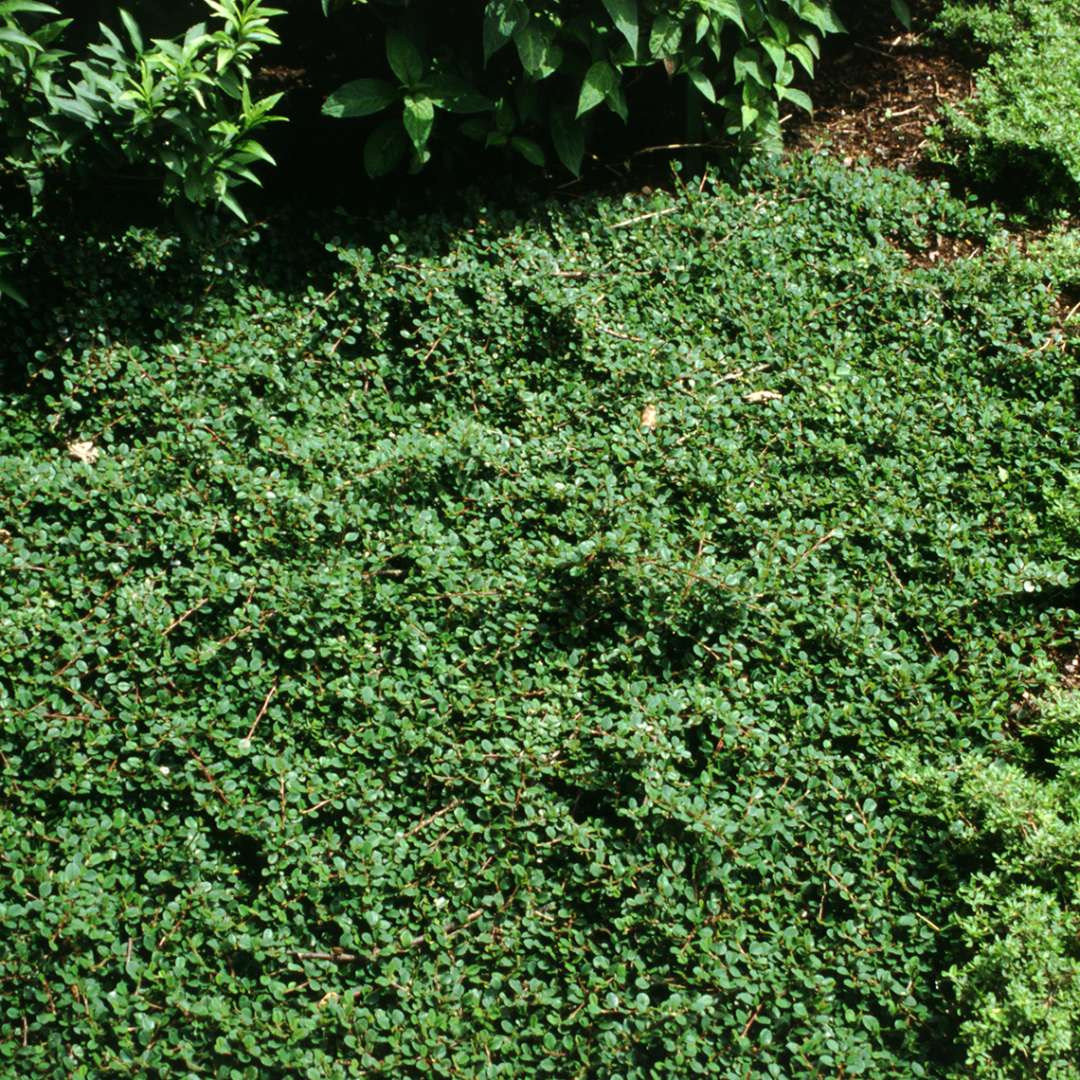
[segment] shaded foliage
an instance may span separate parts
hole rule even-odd
[[[559,1076],[945,1075],[961,1025],[942,975],[963,958],[963,929],[951,921],[964,873],[937,792],[910,782],[910,748],[933,770],[998,734],[1019,691],[1052,678],[1048,649],[1075,634],[1054,509],[1077,455],[1075,404],[1046,286],[1005,247],[954,265],[916,266],[937,233],[992,239],[997,220],[908,181],[805,159],[749,175],[745,187],[540,207],[527,220],[478,203],[463,217],[368,222],[355,242],[345,221],[315,249],[279,232],[200,254],[151,233],[66,243],[63,292],[38,249],[27,292],[51,280],[48,304],[8,316],[17,370],[0,395],[0,897],[6,930],[0,960],[8,1022],[0,1053],[18,1076],[200,1074]]]

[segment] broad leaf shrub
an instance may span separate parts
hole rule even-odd
[[[221,205],[244,217],[233,190],[243,183],[259,181],[251,166],[274,160],[253,134],[277,117],[272,112],[282,94],[251,97],[251,63],[263,48],[279,43],[270,20],[283,13],[256,0],[206,0],[206,13],[212,21],[193,24],[180,36],[146,41],[136,19],[123,7],[116,7],[115,27],[102,22],[82,55],[63,48],[75,21],[41,0],[5,0],[0,5],[0,181],[24,185],[36,213],[49,184],[104,179],[126,166],[150,170],[166,202]]]
[[[992,238],[998,221],[909,180],[807,158],[750,175],[744,187],[538,207],[525,216],[478,205],[462,216],[338,225],[313,252],[284,234],[195,258],[161,236],[101,240],[114,273],[94,286],[95,246],[68,246],[73,288],[32,311],[4,309],[26,377],[0,399],[0,838],[4,1070],[20,1076],[777,1076],[933,1077],[965,1057],[947,970],[963,944],[953,918],[964,868],[940,857],[952,837],[937,791],[910,783],[911,749],[931,769],[997,734],[1018,694],[1054,677],[1047,650],[1076,635],[1046,507],[1078,453],[1069,345],[1052,331],[1051,294],[1006,251],[920,270],[934,233]]]
[[[1080,205],[1080,130],[1074,119],[1080,110],[1080,13],[1074,0],[1010,0],[1001,4],[948,0],[937,20],[938,29],[949,37],[970,43],[986,60],[975,74],[975,95],[957,106],[946,108],[944,122],[935,132],[934,156],[956,169],[969,182],[1007,196],[1038,215],[1062,210],[1075,212]]]
[[[581,171],[593,119],[607,111],[628,123],[635,84],[647,69],[660,70],[686,88],[684,138],[719,137],[737,148],[781,148],[781,105],[811,110],[811,97],[795,83],[797,75],[812,78],[824,36],[844,29],[829,0],[588,0],[584,3],[561,0],[491,0],[447,24],[437,3],[402,4],[389,0],[323,0],[325,12],[360,6],[385,27],[385,69],[345,83],[326,98],[323,113],[336,118],[383,117],[365,138],[364,163],[369,175],[384,175],[408,160],[414,171],[431,159],[433,135],[446,127],[489,148],[506,148],[538,166],[556,160],[576,175]],[[893,0],[892,9],[907,24],[911,20],[905,3]],[[453,114],[473,114],[456,122]]]
[[[1080,697],[1071,690],[1050,695],[1025,719],[1022,738],[997,750],[968,754],[947,767],[913,772],[914,784],[940,792],[942,815],[954,823],[953,849],[984,865],[961,890],[961,926],[968,956],[947,974],[956,987],[963,1020],[960,1031],[968,1048],[966,1075],[991,1078],[1080,1077],[1080,883],[1076,855],[1080,845]]]

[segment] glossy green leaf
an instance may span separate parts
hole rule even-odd
[[[405,130],[417,151],[422,151],[426,146],[434,121],[434,105],[431,99],[425,96],[411,94],[405,96],[403,121]]]
[[[716,104],[717,100],[717,96],[712,81],[704,72],[699,69],[692,69],[688,72],[688,76],[692,84],[704,98],[712,104]]]
[[[362,117],[382,111],[400,99],[400,92],[390,84],[382,80],[372,79],[360,79],[343,85],[328,96],[322,107],[322,113],[330,117],[341,118]]]
[[[398,167],[407,153],[410,141],[399,119],[390,117],[377,127],[368,137],[364,146],[363,157],[365,170],[370,177],[377,178],[387,175]]]
[[[527,138],[514,136],[510,141],[510,147],[530,163],[538,167],[543,167],[547,162],[542,148],[534,141]]]
[[[410,36],[398,30],[390,29],[386,35],[386,52],[387,60],[396,77],[403,86],[411,88],[423,80],[426,64],[418,46]]]
[[[607,61],[597,61],[590,66],[584,78],[579,94],[576,116],[580,117],[606,100],[619,85],[619,75],[615,68]]]
[[[567,169],[576,176],[580,174],[585,153],[585,140],[584,131],[581,121],[575,117],[571,111],[557,109],[552,112],[550,120],[550,132],[553,145],[560,160]]]
[[[626,40],[630,48],[632,55],[636,55],[638,48],[639,20],[637,0],[603,0],[604,6],[613,23]]]
[[[650,32],[649,47],[652,57],[656,59],[663,59],[678,54],[682,36],[682,25],[678,20],[662,12],[656,17]]]

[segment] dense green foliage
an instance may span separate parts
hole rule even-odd
[[[49,179],[65,173],[89,173],[100,181],[121,164],[156,169],[165,200],[183,199],[193,204],[221,203],[243,217],[232,191],[240,182],[257,180],[250,167],[254,162],[273,160],[252,134],[270,121],[280,93],[253,101],[250,90],[252,62],[262,48],[279,42],[269,20],[279,13],[255,0],[206,0],[216,28],[197,22],[176,38],[145,41],[135,18],[123,8],[116,9],[123,37],[103,22],[84,56],[62,48],[74,21],[40,0],[4,0],[0,5],[0,181],[14,174],[25,182],[36,209]]]
[[[309,75],[324,97],[323,114],[333,118],[377,117],[367,132],[358,133],[357,152],[335,168],[385,175],[406,162],[420,169],[440,142],[509,150],[539,167],[558,160],[579,174],[596,114],[608,110],[628,123],[632,104],[664,113],[656,73],[683,89],[683,105],[662,127],[684,140],[724,139],[731,151],[780,146],[780,105],[810,109],[810,97],[794,82],[813,75],[822,35],[842,29],[829,0],[542,0],[489,0],[469,11],[428,0],[343,0],[287,12],[256,0],[208,0],[198,4],[137,0],[127,9],[104,0],[64,13],[42,0],[1,0],[0,5],[0,208],[3,219],[39,208],[51,188],[105,189],[116,183],[154,189],[190,223],[189,206],[222,206],[243,218],[236,187],[259,181],[254,167],[275,161],[263,140],[263,127],[290,114],[281,92],[259,95],[260,74],[313,36],[311,20],[346,22],[330,56],[308,56]],[[21,299],[16,276],[0,273],[0,298]],[[0,264],[8,260],[6,228],[0,221]],[[285,19],[295,37],[282,43],[277,28]],[[345,85],[323,71],[355,73]],[[906,20],[904,0],[891,0],[893,11]],[[145,15],[153,30],[144,34],[138,19]],[[186,25],[195,10],[209,18]],[[303,138],[292,152],[303,157]]]
[[[466,122],[460,131],[488,146],[507,146],[538,165],[546,161],[543,143],[549,143],[567,169],[579,173],[586,148],[587,118],[601,107],[628,121],[627,83],[645,68],[665,67],[668,77],[685,81],[692,118],[712,106],[720,106],[721,130],[747,145],[780,146],[779,106],[784,100],[809,110],[810,98],[793,84],[798,66],[812,77],[822,35],[842,29],[829,3],[812,0],[680,0],[593,0],[584,3],[561,0],[491,0],[474,14],[456,15],[450,28],[434,16],[441,4],[433,0],[406,8],[390,1],[370,5],[388,20],[386,60],[394,80],[365,78],[347,83],[327,100],[324,112],[341,117],[390,113],[368,138],[364,153],[368,171],[376,175],[392,170],[409,153],[416,168],[427,160],[436,111],[481,113],[482,117]],[[436,24],[442,32],[431,42]]]
[[[4,1000],[3,1071],[29,1076],[837,1076],[945,1075],[959,1031],[979,1054],[987,1038],[959,1015],[943,974],[957,964],[962,1002],[986,1005],[955,921],[966,841],[940,813],[940,786],[911,778],[944,767],[1000,733],[1012,702],[1054,677],[1046,649],[1075,636],[1056,531],[1078,447],[1070,346],[1052,332],[1050,292],[1005,246],[965,262],[918,268],[934,233],[993,237],[995,220],[910,181],[804,159],[732,189],[550,206],[525,219],[477,206],[460,218],[370,223],[308,252],[284,235],[194,256],[153,234],[39,246],[27,275],[35,310],[5,309],[14,362],[0,395],[0,980]],[[981,949],[978,910],[962,931]]]
[[[961,1032],[968,1049],[968,1066],[973,1076],[1022,1079],[1033,1076],[1073,1080],[1080,1075],[1080,868],[1080,697],[1074,691],[1049,697],[1024,716],[1023,739],[1008,742],[995,753],[971,754],[951,767],[928,772],[913,769],[913,778],[921,787],[940,791],[940,816],[954,823],[955,836],[981,868],[962,889],[961,900],[966,907],[960,919],[969,957],[948,974],[957,988],[963,1019]]]
[[[1080,205],[1080,103],[1080,4],[1075,0],[1013,0],[992,4],[976,0],[947,0],[936,25],[951,38],[969,42],[986,60],[975,75],[976,94],[959,107],[946,109],[946,120],[938,135],[937,157],[958,168],[969,181],[1018,198],[1028,209],[1043,213],[1056,209],[1076,210]]]

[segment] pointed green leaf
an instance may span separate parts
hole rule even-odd
[[[423,77],[426,65],[422,55],[413,40],[400,31],[389,29],[386,36],[386,53],[388,62],[395,75],[405,87],[414,87]]]
[[[845,33],[845,28],[829,4],[820,4],[812,0],[804,0],[799,11],[800,18],[814,26],[822,33]]]
[[[552,43],[549,37],[534,19],[524,27],[514,34],[514,42],[523,68],[530,77],[542,79],[553,73],[555,69],[548,60]]]
[[[527,4],[520,0],[502,0],[501,4],[496,5],[500,31],[507,37],[511,36],[530,19],[530,12]]]
[[[404,103],[403,121],[405,130],[418,153],[424,150],[427,143],[434,121],[434,105],[430,98],[422,95],[411,94],[406,96]]]
[[[547,162],[542,148],[532,140],[521,137],[513,137],[510,141],[510,147],[532,164],[538,167],[543,167]]]
[[[805,44],[799,43],[793,43],[788,46],[788,52],[797,59],[808,75],[812,78],[814,74],[814,57],[811,51]]]
[[[712,104],[716,104],[717,99],[715,89],[711,80],[701,69],[692,69],[688,73],[691,82],[696,89]]]
[[[492,56],[510,40],[513,35],[527,24],[530,18],[529,10],[521,0],[504,0],[500,3],[488,3],[484,18],[483,29],[483,39],[484,61],[486,65]]]
[[[97,112],[81,98],[55,96],[49,101],[58,112],[82,121],[88,125],[95,125],[99,118]]]
[[[577,112],[578,118],[604,101],[619,83],[619,75],[608,61],[597,61],[591,65],[586,74],[580,91]]]
[[[746,28],[738,0],[699,0],[703,8],[728,21],[735,23],[745,34]]]
[[[22,306],[28,306],[26,299],[6,278],[0,275],[0,295],[5,295]]]
[[[650,33],[649,46],[651,56],[656,59],[662,59],[674,55],[678,52],[682,35],[682,27],[680,22],[666,14],[659,14],[654,22]]]
[[[399,120],[395,117],[385,121],[374,130],[366,141],[364,149],[364,164],[368,175],[374,178],[386,175],[392,171],[399,165],[409,148],[409,140]]]
[[[606,101],[610,109],[622,120],[624,124],[627,124],[629,119],[628,108],[623,90],[621,85],[617,85],[607,96]]]
[[[485,66],[496,52],[503,47],[510,38],[501,32],[499,20],[490,14],[484,16],[483,29],[483,49]]]
[[[23,13],[34,13],[58,15],[59,11],[52,5],[35,0],[4,0],[0,5],[0,17],[7,17]]]
[[[796,88],[785,86],[777,86],[777,96],[781,99],[790,101],[797,106],[809,113],[813,113],[813,106],[811,98],[804,92]]]
[[[349,118],[367,116],[381,111],[399,99],[399,92],[390,83],[376,79],[361,79],[347,83],[340,87],[327,98],[322,107],[323,115],[336,118]]]
[[[772,61],[775,69],[778,73],[782,68],[786,60],[786,51],[783,45],[774,38],[770,37],[763,37],[758,39],[758,43]]]
[[[127,32],[132,45],[137,53],[142,53],[144,50],[144,43],[137,23],[132,15],[121,7],[118,12]]]
[[[248,219],[245,213],[233,195],[227,190],[219,192],[218,199],[224,205],[236,216],[243,222],[247,223]]]
[[[773,31],[773,34],[780,45],[786,47],[790,41],[790,29],[789,24],[782,19],[772,15],[766,15],[766,20]]]
[[[891,5],[895,16],[906,29],[910,30],[912,25],[912,18],[910,8],[906,0],[891,0]]]
[[[456,113],[470,113],[483,112],[492,108],[492,102],[465,80],[454,76],[443,74],[437,74],[429,77],[418,89],[423,91],[437,107]]]
[[[762,86],[768,88],[772,82],[767,78],[761,65],[761,56],[755,49],[747,47],[739,50],[733,58],[733,64],[736,82],[745,83],[749,77]]]
[[[639,21],[637,0],[603,0],[604,6],[616,27],[626,39],[632,52],[636,56],[638,47],[639,27]]]
[[[576,176],[580,176],[585,150],[584,126],[568,109],[558,109],[553,111],[550,120],[550,132],[557,155],[566,168]]]
[[[12,44],[20,45],[32,51],[42,51],[42,46],[34,39],[22,31],[14,27],[0,27],[0,42],[6,41]]]
[[[249,155],[251,159],[256,159],[264,161],[272,165],[276,164],[275,160],[271,154],[257,141],[253,139],[248,139],[238,145],[237,150],[241,153]]]

